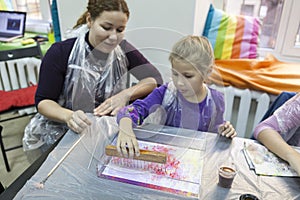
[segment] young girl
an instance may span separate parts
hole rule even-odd
[[[210,43],[205,37],[197,36],[186,36],[180,40],[175,44],[169,57],[172,67],[172,81],[156,89],[143,100],[137,100],[130,105],[125,107],[118,112],[117,119],[120,128],[118,137],[117,146],[119,153],[131,157],[135,153],[138,157],[139,153],[139,147],[133,131],[133,126],[141,125],[146,117],[154,110],[161,109],[165,115],[162,115],[162,124],[169,126],[179,127],[202,131],[217,132],[223,136],[234,138],[237,134],[232,126],[229,122],[225,122],[223,118],[224,108],[224,102],[223,95],[219,92],[208,87],[204,82],[211,72],[214,65],[214,54]]]

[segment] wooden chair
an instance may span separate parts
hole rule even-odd
[[[39,71],[39,67],[43,56],[38,41],[35,46],[30,47],[11,50],[0,51],[0,90],[6,91],[10,91],[25,88],[30,86],[33,84],[37,84]],[[11,110],[3,111],[0,114],[0,144],[3,157],[7,171],[10,171],[10,168],[7,157],[6,152],[22,147],[21,144],[17,146],[6,148],[3,141],[2,132],[3,128],[2,123],[7,121],[12,120],[26,116],[35,114],[36,110],[34,106],[30,106],[22,108],[15,108]]]

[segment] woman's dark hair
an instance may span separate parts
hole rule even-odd
[[[90,13],[92,20],[94,20],[99,16],[105,11],[120,11],[126,14],[129,19],[129,17],[130,13],[126,2],[124,1],[126,0],[89,0],[87,8],[87,11],[84,12],[77,21],[75,26],[72,28],[75,28],[83,24],[87,24],[86,19],[87,13]]]

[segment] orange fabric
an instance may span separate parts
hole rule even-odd
[[[239,58],[241,53],[241,48],[244,32],[244,28],[243,28],[245,25],[245,18],[239,17],[237,17],[237,24],[236,31],[233,44],[232,53],[231,57],[234,58]]]
[[[274,56],[268,55],[264,60],[252,59],[239,59],[217,60],[215,61],[216,65],[216,72],[213,72],[210,78],[209,82],[214,84],[227,86],[231,85],[238,88],[256,90],[262,91],[277,95],[283,91],[294,92],[300,92],[300,63],[290,63],[278,61]]]

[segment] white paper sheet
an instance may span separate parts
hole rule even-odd
[[[244,149],[245,157],[249,165],[249,166],[253,166],[254,170],[255,170],[256,174],[260,175],[277,176],[295,177],[298,176],[296,172],[290,167],[288,163],[281,159],[277,156],[268,150],[267,148],[260,144],[256,143],[252,142],[254,143],[249,143],[245,145]]]
[[[199,192],[203,163],[203,153],[199,150],[179,147],[148,142],[140,141],[139,144],[141,149],[157,150],[158,151],[167,153],[167,164],[159,164],[121,158],[117,158],[113,157],[105,167],[104,169],[99,171],[99,176],[110,179],[128,183],[141,186],[160,190],[192,197],[199,197]]]

